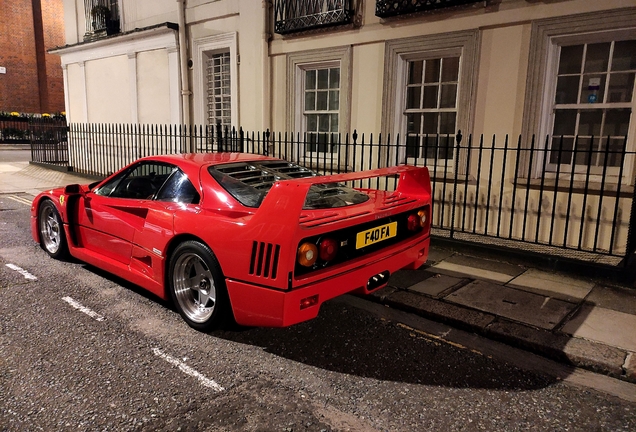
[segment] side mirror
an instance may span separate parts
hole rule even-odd
[[[64,189],[64,194],[67,195],[77,194],[81,193],[81,188],[79,184],[70,184],[72,185],[67,185]]]

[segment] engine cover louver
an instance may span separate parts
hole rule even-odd
[[[277,275],[277,271],[280,251],[280,245],[274,245],[269,243],[253,241],[253,245],[251,254],[249,274],[261,277],[275,279]]]

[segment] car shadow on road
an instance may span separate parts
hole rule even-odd
[[[422,333],[396,322],[381,318],[343,302],[330,301],[323,304],[317,318],[303,323],[284,328],[243,327],[235,324],[210,333],[209,337],[216,337],[232,342],[257,346],[274,355],[309,366],[333,372],[379,380],[421,385],[513,391],[535,390],[550,386],[562,380],[574,370],[564,364],[558,377],[522,369],[505,361],[485,355],[475,350]],[[85,268],[177,313],[172,303],[164,300],[134,284],[90,265],[84,264]]]
[[[505,390],[535,390],[554,384],[559,379],[521,369],[503,361],[489,357],[465,347],[451,344],[415,331],[397,323],[379,318],[369,313],[338,302],[326,302],[322,307],[319,315],[316,319],[287,328],[238,328],[228,331],[216,331],[210,335],[234,342],[258,346],[275,355],[310,366],[339,373],[379,380],[415,384],[461,388],[475,388]]]

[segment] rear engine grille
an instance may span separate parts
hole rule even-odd
[[[280,251],[280,245],[276,245],[269,243],[253,241],[253,246],[251,254],[249,274],[261,277],[276,279],[278,267]]]
[[[416,199],[403,196],[395,194],[385,198],[383,202],[382,210],[385,210],[412,203],[417,201]]]

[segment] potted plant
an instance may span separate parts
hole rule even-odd
[[[105,29],[107,27],[107,23],[110,19],[110,10],[107,6],[98,4],[91,9],[92,25],[94,31],[99,30]]]

